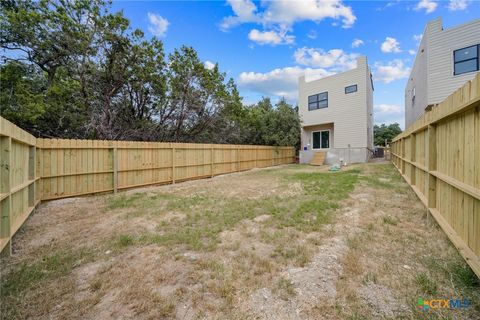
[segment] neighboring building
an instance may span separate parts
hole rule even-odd
[[[457,89],[473,78],[479,69],[480,43],[480,18],[465,24],[444,30],[442,26],[442,20],[439,18],[428,23],[425,29],[405,91],[405,128],[409,127],[414,121],[424,113],[426,108],[442,101]]]
[[[358,57],[357,62],[357,67],[351,70],[314,81],[306,82],[303,75],[299,80],[299,95],[298,100],[300,117],[302,122],[300,159],[300,163],[309,163],[316,151],[326,151],[326,163],[334,163],[342,160],[347,163],[356,162],[366,162],[370,157],[373,146],[373,86],[371,74],[366,57]]]

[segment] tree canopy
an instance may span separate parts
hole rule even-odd
[[[0,71],[1,88],[0,93],[1,115],[28,131],[40,137],[83,138],[130,140],[289,145],[298,145],[300,130],[297,109],[282,100],[274,106],[267,97],[255,105],[245,106],[233,80],[228,78],[218,67],[206,68],[194,48],[183,46],[166,55],[162,41],[156,38],[147,39],[141,30],[133,30],[128,19],[120,12],[111,13],[110,3],[100,0],[41,0],[37,2],[22,0],[1,0],[0,44],[3,50]]]
[[[385,142],[390,143],[394,137],[401,133],[402,131],[399,124],[398,123],[394,123],[389,125],[383,124],[382,123],[379,127],[378,125],[374,125],[374,144],[377,146],[385,146]]]

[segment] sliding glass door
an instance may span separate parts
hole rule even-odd
[[[328,149],[329,147],[330,130],[325,130],[323,131],[316,131],[312,133],[313,148],[314,150],[318,149]]]

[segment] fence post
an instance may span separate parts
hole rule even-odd
[[[410,137],[410,160],[412,163],[416,162],[416,134],[414,133],[412,133]],[[411,164],[410,167],[410,181],[412,186],[416,185],[416,169],[415,165]]]
[[[405,160],[405,140],[403,137],[401,140],[401,153],[400,153],[402,158],[401,161],[402,161],[401,170],[403,175],[405,175],[406,171],[406,164],[404,160]]]
[[[113,151],[113,183],[114,193],[117,193],[118,189],[118,150],[116,146],[114,146]]]
[[[241,171],[240,170],[240,160],[239,151],[239,147],[237,146],[236,152],[236,156],[237,160],[236,158],[237,166],[237,172]]]
[[[255,146],[255,167],[258,168],[258,146]]]
[[[427,168],[429,177],[428,180],[428,208],[436,208],[436,176],[432,175],[431,171],[436,171],[437,167],[437,161],[436,129],[435,125],[429,125],[427,133],[428,135],[428,151]]]
[[[39,177],[36,188],[36,192],[38,192],[38,201],[42,200],[43,194],[43,185],[41,177],[43,176],[43,149],[42,151],[43,143],[43,139],[37,139],[36,142],[36,161],[38,164],[38,172],[36,172],[36,178]]]
[[[29,207],[34,207],[35,205],[35,193],[36,185],[35,187],[36,181],[35,183],[36,175],[36,147],[34,146],[30,146],[29,149],[29,153],[28,174],[28,180],[33,180],[33,182],[29,185],[28,190],[28,203]]]
[[[4,248],[8,246],[8,251],[1,250],[6,254],[12,254],[11,243],[11,192],[10,194],[11,188],[12,179],[11,168],[11,148],[12,144],[11,137],[1,137],[0,143],[1,151],[0,150],[1,160],[1,195],[2,199],[1,204],[1,220],[0,239],[7,239],[8,242]]]
[[[175,169],[176,155],[176,151],[175,146],[172,146],[172,184],[176,183],[175,182]]]
[[[214,175],[214,148],[212,144],[210,149],[211,151],[211,177],[215,176]]]

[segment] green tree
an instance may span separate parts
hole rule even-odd
[[[394,137],[401,133],[402,131],[399,124],[398,123],[394,123],[387,126],[386,124],[381,124],[380,126],[376,125],[374,125],[374,144],[377,146],[385,146],[385,142],[390,143]]]
[[[290,105],[282,98],[274,107],[268,97],[265,97],[254,105],[246,108],[246,113],[241,121],[241,125],[243,129],[245,139],[244,143],[265,144],[279,146],[294,146],[299,147],[300,139],[300,123],[297,108]]]
[[[109,3],[101,0],[42,0],[38,1],[14,0],[2,0],[0,16],[2,59],[0,69],[1,85],[0,89],[1,115],[40,137],[83,138],[162,141],[288,145],[298,145],[300,128],[297,110],[283,100],[274,106],[267,97],[252,106],[244,106],[234,81],[221,72],[218,65],[207,70],[194,48],[183,46],[166,56],[161,41],[155,38],[146,40],[142,31],[132,29],[129,20],[120,12],[112,12]]]

